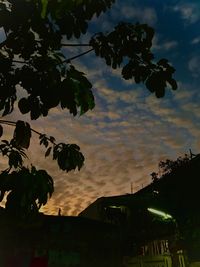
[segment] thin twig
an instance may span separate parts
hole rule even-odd
[[[11,126],[16,126],[16,122],[15,121],[1,120],[0,118],[0,124],[5,124]],[[30,130],[40,136],[43,135],[43,134],[37,131],[32,128],[30,128]],[[46,137],[49,141],[55,145],[56,145],[56,143],[46,136]]]
[[[89,53],[90,52],[94,50],[94,48],[92,48],[84,52],[70,58],[64,60],[60,63],[56,64],[59,65],[60,65],[64,63],[71,63],[69,62],[77,58]],[[23,64],[27,64],[30,63],[26,61],[14,60],[11,62]]]
[[[26,64],[24,63],[28,64],[28,62],[27,61],[13,60],[11,61],[15,63]]]
[[[70,63],[70,61],[82,56],[89,53],[90,52],[94,50],[94,48],[92,48],[84,52],[72,57],[65,60],[58,64],[59,65],[65,63]]]
[[[87,46],[91,47],[91,45],[89,44],[65,44],[61,43],[61,46],[76,46],[74,47],[84,46],[84,47],[86,46],[89,47]]]
[[[84,47],[86,46],[89,47],[87,46],[91,47],[91,45],[89,43],[85,44],[76,44],[70,43],[72,44],[68,43],[62,43],[59,45],[66,47],[81,47],[85,46]],[[41,43],[41,40],[34,40],[38,43]]]

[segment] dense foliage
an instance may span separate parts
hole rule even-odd
[[[190,156],[187,154],[183,155],[185,156],[180,156],[175,160],[167,159],[165,160],[161,160],[158,165],[159,172],[157,173],[155,172],[151,173],[152,181],[154,182],[166,175],[172,173],[177,170],[181,170],[181,168],[187,166],[187,165],[194,155],[195,156],[197,155],[192,154],[190,150]]]
[[[92,85],[83,72],[79,70],[72,64],[73,60],[88,53],[95,52],[96,56],[105,59],[105,63],[113,68],[121,68],[122,78],[127,79],[134,79],[136,83],[143,82],[149,91],[160,97],[164,96],[166,87],[170,86],[174,91],[177,87],[176,81],[172,77],[175,70],[165,58],[155,62],[151,49],[154,30],[146,24],[119,23],[111,33],[95,33],[87,44],[79,44],[90,49],[80,54],[68,57],[63,53],[62,46],[78,46],[78,44],[67,42],[73,38],[80,39],[87,31],[89,22],[94,16],[98,16],[113,5],[114,0],[56,0],[52,1],[44,0],[0,0],[0,25],[5,35],[5,39],[0,44],[0,108],[3,116],[12,113],[17,106],[22,114],[30,114],[30,119],[35,120],[42,116],[47,116],[50,109],[59,106],[63,109],[68,109],[73,116],[81,115],[94,108],[95,104],[92,89]],[[39,134],[40,144],[46,148],[45,156],[50,156],[57,161],[59,168],[65,171],[81,168],[84,162],[84,157],[79,147],[75,144],[56,143],[55,138],[38,132],[31,128],[29,124],[20,120],[16,122],[1,120],[0,136],[3,136],[3,124],[15,126],[13,137],[10,141],[2,140],[0,144],[0,152],[7,157],[9,167],[6,171],[8,177],[15,176],[26,176],[27,172],[32,176],[32,170],[24,169],[23,164],[23,159],[29,146],[32,133]],[[47,202],[34,196],[32,203],[37,199],[39,203],[38,207]],[[47,186],[44,192],[51,194],[53,189]],[[0,189],[2,193],[10,188],[4,189],[1,184]],[[10,190],[18,192],[17,185]],[[7,207],[13,204],[8,204],[9,198],[7,198]],[[5,171],[0,176],[5,177]]]

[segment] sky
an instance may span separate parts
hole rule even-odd
[[[200,96],[200,5],[200,0],[116,0],[111,9],[98,18],[94,17],[90,23],[88,33],[81,37],[81,42],[86,43],[95,32],[104,32],[111,31],[116,24],[121,21],[146,23],[156,29],[153,44],[153,50],[156,59],[167,58],[176,69],[175,78],[178,83],[178,91],[168,89],[164,98],[158,99],[141,84],[135,84],[133,80],[123,80],[120,69],[113,70],[105,64],[103,59],[97,57],[91,53],[73,61],[74,66],[85,73],[88,79],[92,82],[96,105],[95,109],[80,117],[74,117],[58,108],[52,110],[47,118],[40,118],[36,121],[31,122],[32,128],[56,137],[60,141],[79,144],[85,157],[85,166],[79,171],[74,171],[67,173],[59,170],[55,162],[49,158],[44,158],[44,151],[39,145],[38,139],[34,135],[29,152],[29,157],[33,164],[39,168],[46,169],[55,180],[55,192],[47,205],[43,207],[41,211],[47,214],[57,215],[60,207],[63,215],[77,215],[99,197],[126,194],[131,193],[131,184],[134,193],[151,182],[151,173],[158,170],[158,161],[170,158],[174,160],[179,156],[183,156],[191,149],[194,154],[200,153],[200,114],[199,110]],[[65,48],[64,52],[67,58],[88,49],[84,48]],[[15,120],[21,119],[29,121],[29,117],[20,115],[16,112],[4,118]],[[70,41],[77,43],[75,39]],[[9,128],[7,133],[11,133]]]

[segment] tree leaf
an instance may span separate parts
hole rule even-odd
[[[31,131],[30,125],[26,122],[22,121],[18,120],[20,121],[17,121],[14,133],[13,138],[17,146],[19,146],[27,149],[29,146],[30,145]]]
[[[48,0],[41,0],[42,6],[41,17],[44,18],[45,18],[47,10]]]
[[[9,165],[12,169],[13,166],[14,168],[21,167],[23,162],[22,158],[19,152],[14,150],[12,150],[9,155]]]
[[[170,78],[172,79],[168,79],[167,81],[171,86],[173,90],[176,90],[177,88],[177,83],[174,79]]]
[[[18,106],[21,113],[24,114],[28,113],[30,110],[30,104],[28,100],[29,99],[23,98],[21,98],[18,103]]]
[[[2,137],[3,133],[3,128],[1,124],[0,126],[0,137]]]
[[[48,157],[50,155],[52,148],[53,147],[49,147],[46,152],[45,155],[45,157]]]

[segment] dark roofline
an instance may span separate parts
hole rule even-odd
[[[110,200],[110,201],[117,200],[129,199],[133,199],[142,194],[149,191],[151,189],[155,187],[155,185],[158,186],[167,180],[172,178],[173,175],[177,173],[180,169],[176,169],[171,172],[172,173],[166,174],[165,174],[158,179],[157,181],[153,182],[152,182],[143,188],[132,194],[126,194],[113,196],[103,197],[98,198],[91,204],[78,214],[78,216],[81,216],[88,210],[93,206],[94,206],[98,203],[103,203],[105,199],[106,201],[106,202]],[[196,162],[199,161],[200,163],[200,154],[197,154],[197,155],[190,159],[187,166],[191,165]]]

